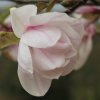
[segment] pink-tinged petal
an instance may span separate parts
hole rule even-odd
[[[36,15],[37,11],[37,7],[33,5],[25,5],[25,6],[17,8],[11,8],[10,12],[11,14],[11,22],[13,30],[16,36],[20,38],[23,33],[24,32],[26,27],[29,23],[29,20],[30,16],[35,15]]]
[[[71,58],[69,63],[68,65],[65,61],[64,68],[64,70],[62,74],[62,76],[68,75],[70,73],[75,69],[75,65],[77,60],[77,56],[76,56],[72,58]],[[66,60],[67,62],[67,59]]]
[[[87,60],[89,55],[90,55],[92,48],[92,38],[90,37],[89,36],[86,40],[82,41],[82,42],[79,49],[78,58],[77,62],[75,66],[75,70],[77,70],[81,68],[85,63]]]
[[[19,81],[20,79],[21,84],[26,91],[30,94],[36,96],[44,96],[50,87],[51,83],[52,80],[41,77],[38,73],[34,72],[34,74],[31,74],[26,71],[27,70],[21,69],[23,68],[19,66],[18,71]]]
[[[64,55],[65,59],[66,57],[67,59],[72,57],[76,55],[77,53],[77,49],[76,51],[71,42],[66,34],[62,34],[62,37],[60,39],[53,47],[47,48],[46,49],[49,53],[58,55],[61,54],[59,55]]]
[[[70,63],[70,58],[75,56],[77,54],[76,50],[72,47],[72,45],[70,41],[66,35],[62,35],[61,39],[57,42],[57,44],[52,47],[44,49],[36,49],[38,50],[34,49],[33,52],[33,60],[35,64],[35,68],[37,72],[41,74],[43,77],[51,79],[58,79],[62,74],[65,70],[65,65],[68,66],[66,65]],[[59,67],[56,66],[59,64]],[[67,59],[66,61],[64,60]],[[52,65],[53,63],[53,67]]]
[[[70,26],[72,26],[78,23],[81,23],[79,24],[84,23],[82,21],[84,20],[81,18],[77,18],[71,17],[64,13],[57,13],[58,15],[51,19],[47,24],[48,25],[58,26],[62,26],[65,27],[64,24],[66,24]],[[55,13],[55,12],[54,11],[54,13]],[[83,31],[83,30],[82,29],[82,31]]]
[[[34,71],[33,67],[31,54],[30,49],[28,46],[23,43],[20,42],[19,46],[18,57],[18,62],[19,66],[20,66],[25,70],[31,73],[33,73],[33,69]]]
[[[84,29],[86,21],[86,20],[79,18],[81,19],[79,19],[75,22],[72,24],[73,29],[77,31],[76,32],[81,36],[79,37],[83,37],[83,36],[86,32],[85,27]],[[80,21],[79,22],[79,20],[80,20]]]
[[[35,16],[31,16],[30,21],[30,23],[34,26],[42,25],[46,24],[54,18],[55,18],[59,16],[59,13],[53,12],[48,12],[50,13],[39,14]]]
[[[51,26],[57,27],[63,32],[61,33],[65,33],[69,38],[76,49],[79,47],[80,43],[81,40],[83,36],[86,32],[84,28],[84,20],[80,18],[70,18],[66,15],[67,16],[62,17],[62,19],[60,18],[56,18],[54,21],[54,19],[49,23],[47,24],[49,25],[53,25]],[[66,21],[65,19],[66,17]]]
[[[42,75],[40,76],[42,76],[49,79],[58,79],[62,74],[65,70],[65,67],[62,67],[63,65],[59,68],[57,68],[52,70],[44,71],[40,71],[39,69],[35,70]],[[67,62],[66,60],[66,66],[70,61],[69,59]]]
[[[33,60],[35,64],[36,67],[35,68],[40,71],[47,71],[62,67],[64,67],[62,65],[64,64],[65,60],[65,59],[64,55],[58,54],[54,54],[49,52],[44,49],[34,49],[32,54]]]
[[[64,27],[62,27],[60,26],[61,29],[63,33],[64,33],[68,36],[72,43],[75,49],[78,49],[79,46],[82,38],[83,34],[78,32],[72,27],[66,24],[65,23]]]
[[[50,13],[39,14],[35,16],[31,16],[30,21],[30,23],[34,26],[42,25],[52,23],[53,22],[54,23],[58,22],[57,23],[59,22],[60,25],[60,22],[65,22],[65,21],[73,23],[73,21],[77,20],[76,19],[68,16],[68,15],[64,13],[54,12],[48,12]]]
[[[48,27],[44,26],[46,27],[42,27],[31,29],[33,30],[26,31],[25,35],[24,33],[21,39],[21,41],[29,46],[39,48],[45,48],[50,47],[56,44],[56,43],[59,39],[61,36],[61,31],[57,28],[52,27]]]

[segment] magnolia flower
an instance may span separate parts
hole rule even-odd
[[[25,6],[17,8],[12,8],[11,11],[11,22],[13,30],[15,34],[20,40],[18,52],[18,73],[19,79],[23,87],[26,91],[32,95],[39,96],[43,96],[48,90],[51,84],[52,80],[53,79],[57,79],[61,76],[69,74],[74,68],[75,65],[77,60],[77,54],[79,47],[81,41],[84,34],[85,33],[83,24],[83,20],[81,19],[72,18],[67,15],[64,13],[52,12],[41,14],[36,15],[37,11],[37,7],[33,5],[25,5]]]

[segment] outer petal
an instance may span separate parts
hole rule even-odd
[[[19,46],[18,57],[18,62],[19,66],[20,66],[25,70],[31,73],[33,73],[33,70],[32,59],[30,50],[28,46],[20,42]]]
[[[31,16],[30,21],[30,23],[34,26],[42,25],[46,24],[51,20],[54,18],[56,18],[57,15],[58,17],[58,13],[52,12],[53,13],[49,13],[39,14],[35,16]]]
[[[17,37],[21,37],[21,36],[25,30],[26,26],[29,24],[29,20],[30,16],[35,15],[36,15],[37,11],[37,10],[36,6],[32,5],[28,5],[18,8],[11,8],[10,12],[11,14],[11,19],[12,27],[14,32]]]
[[[26,69],[25,72],[22,68],[22,67],[19,66],[18,71],[19,81],[20,79],[21,84],[26,91],[30,94],[36,96],[41,96],[45,95],[45,94],[48,90],[51,84],[51,82],[52,80],[41,77],[40,75],[36,73],[32,74],[26,72]]]
[[[78,59],[76,65],[75,66],[75,70],[79,69],[80,68],[84,65],[87,60],[90,53],[91,53],[92,47],[92,40],[90,36],[87,41],[84,41],[81,43],[78,55]]]
[[[50,21],[51,23],[53,22],[56,23],[54,22],[59,22],[60,25],[60,22],[66,22],[64,21],[71,22],[72,22],[76,20],[75,18],[70,17],[66,14],[65,13],[53,12],[48,12],[50,13],[39,14],[35,16],[31,16],[30,21],[30,23],[34,26],[40,25],[49,24]]]
[[[65,27],[60,27],[64,34],[65,32],[67,36],[68,34],[68,36],[72,43],[75,49],[78,49],[82,36],[81,38],[79,33],[78,35],[78,32],[68,25],[65,25]]]
[[[77,49],[76,51],[72,43],[71,44],[71,40],[69,40],[69,38],[66,34],[62,34],[62,37],[60,39],[53,47],[47,48],[46,49],[49,53],[59,55],[59,54],[64,55],[65,58],[67,59],[72,57],[76,55],[77,53]]]
[[[62,74],[62,76],[68,75],[68,74],[74,70],[77,59],[77,56],[73,57],[71,60],[70,58],[70,63],[69,64],[65,63],[64,66],[64,70]]]
[[[78,49],[79,46],[82,38],[83,36],[86,32],[84,28],[84,20],[80,18],[72,18],[66,15],[62,14],[60,14],[62,15],[56,18],[54,18],[47,24],[51,26],[57,27],[64,33],[68,36],[74,46],[74,47]]]
[[[42,26],[44,27],[39,27],[38,29],[38,27],[28,31],[24,34],[23,35],[21,39],[22,42],[32,47],[41,48],[45,48],[50,47],[56,44],[56,42],[60,39],[61,35],[61,31],[57,28],[52,27],[48,27],[44,26],[46,27]]]

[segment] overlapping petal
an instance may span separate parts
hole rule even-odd
[[[61,32],[58,28],[54,27],[40,26],[42,27],[37,28],[39,27],[35,28],[31,29],[33,30],[27,31],[25,33],[25,35],[24,33],[21,39],[22,42],[29,46],[39,48],[45,48],[50,47],[56,44],[56,42],[60,39],[61,35]]]
[[[87,37],[89,38],[85,41],[82,41],[81,46],[80,44],[80,48],[78,54],[78,58],[77,62],[75,66],[75,70],[79,69],[80,68],[84,65],[87,60],[89,55],[90,55],[92,48],[92,38],[91,37]]]
[[[19,79],[21,83],[21,84],[26,91],[30,94],[36,96],[41,96],[45,95],[45,94],[48,90],[50,88],[51,82],[52,80],[41,77],[39,74],[34,72],[33,74],[28,73],[26,70],[22,69],[22,68],[20,65],[18,68],[18,73]]]
[[[33,66],[32,59],[30,49],[28,46],[23,43],[20,42],[19,46],[18,55],[18,62],[19,66],[24,67],[22,68],[28,72],[33,73],[33,69],[34,71]]]
[[[55,18],[60,14],[58,13],[53,12],[49,13],[41,14],[34,16],[35,15],[31,16],[30,21],[30,23],[34,26],[42,25],[46,24],[54,18]]]
[[[62,64],[63,65],[65,61],[64,55],[58,54],[53,54],[48,52],[48,51],[41,49],[36,49],[36,47],[33,51],[32,58],[33,56],[33,61],[35,62],[36,68],[37,69],[40,71],[46,71],[58,68],[62,66],[63,68]]]
[[[68,18],[66,21],[65,19],[67,15],[64,17],[63,16],[61,20],[61,18],[56,18],[53,22],[53,20],[48,24],[51,25],[55,27],[58,27],[61,31],[67,35],[76,49],[79,47],[80,43],[81,40],[83,36],[86,32],[84,28],[84,20],[82,19],[73,18]],[[69,19],[69,21],[67,20]]]
[[[36,15],[37,11],[37,7],[33,5],[26,5],[26,6],[18,8],[11,8],[10,12],[11,14],[11,22],[13,30],[16,36],[20,38],[21,36],[24,32],[27,25],[30,24],[29,21],[30,16],[35,15]]]

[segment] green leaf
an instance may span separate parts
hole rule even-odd
[[[16,37],[13,32],[0,32],[0,49],[2,49],[11,45],[19,43],[19,38]]]

